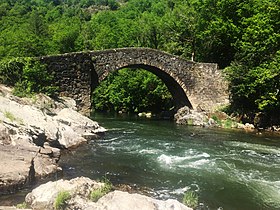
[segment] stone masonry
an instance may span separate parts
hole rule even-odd
[[[115,49],[96,51],[80,52],[41,57],[40,59],[42,63],[47,64],[48,71],[54,74],[55,78],[54,85],[59,87],[60,95],[71,97],[76,101],[79,111],[85,114],[89,114],[91,106],[91,94],[101,81],[105,79],[108,74],[112,72],[126,67],[133,68],[139,68],[147,70],[155,74],[165,83],[173,97],[177,109],[186,105],[194,109],[204,110],[208,111],[228,103],[228,85],[223,76],[221,70],[219,70],[217,64],[207,63],[199,63],[188,61],[176,56],[157,50],[146,48],[122,48],[120,49]]]

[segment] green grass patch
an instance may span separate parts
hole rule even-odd
[[[93,190],[90,195],[90,199],[94,202],[98,201],[101,197],[108,193],[112,190],[112,184],[107,180],[105,180],[104,185],[100,188]]]
[[[16,122],[20,124],[20,125],[24,125],[24,123],[23,119],[15,117],[14,114],[8,111],[3,112],[3,111],[0,110],[0,112],[4,113],[4,117],[8,119],[12,122]]]
[[[232,128],[233,122],[232,120],[228,119],[226,119],[223,124],[223,127],[226,128]]]
[[[220,126],[222,126],[222,121],[217,117],[219,116],[213,115],[210,117]]]
[[[56,199],[54,203],[54,208],[57,210],[61,210],[65,209],[67,205],[67,201],[71,198],[71,194],[67,191],[62,191],[60,192],[59,192]]]
[[[14,114],[8,111],[5,111],[4,114],[4,116],[10,120],[12,122],[16,121],[17,118],[13,115]]]
[[[25,202],[21,203],[20,203],[16,205],[16,208],[19,209],[27,209],[28,207],[27,203]]]
[[[188,192],[185,192],[183,199],[183,204],[191,208],[195,208],[197,207],[199,203],[198,202],[198,196],[195,192],[191,191],[186,191]]]
[[[193,119],[187,119],[187,124],[189,125],[193,125]]]

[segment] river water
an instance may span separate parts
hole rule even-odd
[[[185,191],[192,190],[198,195],[201,209],[251,210],[264,209],[280,209],[280,138],[276,136],[267,136],[230,130],[182,126],[176,125],[172,121],[142,120],[137,118],[103,117],[98,116],[94,119],[109,130],[101,140],[93,141],[63,156],[60,162],[64,170],[65,177],[70,178],[83,175],[95,179],[100,179],[104,176],[115,184],[125,183],[149,190],[152,196],[161,199],[174,198],[181,201]]]

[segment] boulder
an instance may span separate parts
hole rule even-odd
[[[208,126],[208,117],[205,113],[196,111],[197,110],[190,109],[190,108],[186,106],[181,108],[180,108],[176,114],[175,114],[174,118],[177,124],[187,125],[202,126]]]
[[[57,198],[60,192],[68,192],[71,196],[67,200],[67,204],[65,209],[101,210],[109,209],[116,210],[175,210],[192,210],[179,202],[175,200],[171,199],[164,201],[151,198],[144,195],[136,194],[137,193],[131,194],[127,192],[117,191],[111,192],[101,198],[96,202],[89,201],[90,194],[93,190],[101,187],[105,184],[96,182],[88,178],[84,177],[79,177],[71,180],[60,180],[53,182],[49,182],[45,184],[41,185],[33,190],[27,195],[25,200],[28,205],[34,210],[45,209],[54,209],[54,205]]]
[[[41,96],[38,98],[44,101],[40,103],[37,98],[37,100],[34,107],[26,98],[25,100],[14,96],[4,97],[0,95],[0,121],[3,121],[7,125],[9,125],[9,130],[13,130],[14,137],[15,140],[19,136],[27,136],[35,144],[39,146],[43,146],[45,142],[49,142],[49,145],[53,147],[66,148],[76,147],[90,140],[95,139],[105,132],[106,130],[95,122],[72,109],[67,107],[68,106],[72,107],[71,102],[63,103],[56,102],[49,98]],[[5,131],[0,135],[0,144],[4,142],[8,143],[10,140]],[[45,113],[46,108],[44,107],[39,108],[38,106],[43,106],[42,103],[46,105],[51,115]],[[58,110],[54,108],[59,107]],[[4,129],[0,127],[0,129]]]
[[[21,209],[22,210],[22,208],[18,208],[14,206],[0,206],[0,210],[17,210]],[[32,210],[30,209],[24,209],[27,210]]]
[[[35,147],[18,147],[11,145],[0,145],[0,166],[1,170],[0,175],[0,194],[4,194],[13,193],[22,188],[27,184],[31,183],[34,176],[33,169],[32,171],[33,165],[33,157],[38,153],[39,149]]]
[[[244,129],[250,131],[254,130],[255,128],[255,126],[253,124],[247,123],[244,125]]]
[[[105,184],[99,183],[88,178],[84,177],[79,177],[71,180],[64,180],[62,179],[55,182],[51,181],[36,188],[30,193],[26,196],[25,200],[27,204],[31,206],[32,209],[37,210],[46,209],[50,209],[48,210],[54,209],[54,206],[56,199],[60,192],[67,192],[71,194],[71,198],[68,203],[68,206],[72,206],[70,209],[75,209],[73,206],[77,207],[76,209],[85,209],[83,208],[88,199],[90,194],[93,189],[99,188]]]
[[[1,167],[0,176],[0,194],[8,194],[13,193],[27,185],[33,183],[36,179],[45,177],[51,174],[59,172],[62,170],[57,164],[58,158],[54,157],[59,155],[58,149],[54,148],[50,149],[37,146],[30,142],[26,138],[24,139],[19,136],[14,142],[20,142],[21,144],[0,145],[0,169]]]
[[[130,194],[127,192],[117,191],[113,191],[104,196],[97,201],[97,203],[89,203],[85,210],[103,210],[107,209],[122,210],[140,210],[138,209],[145,210],[175,210],[173,209],[180,210],[192,210],[192,209],[173,199],[169,199],[165,201],[161,200],[154,199],[147,196],[134,193],[135,194]]]

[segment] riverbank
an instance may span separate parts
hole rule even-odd
[[[60,98],[56,101],[42,94],[36,95],[31,98],[20,98],[11,94],[11,89],[2,85],[0,87],[0,159],[0,195],[13,193],[35,182],[40,179],[44,178],[56,173],[60,173],[62,169],[58,165],[61,150],[74,148],[85,143],[89,140],[97,138],[105,132],[104,128],[100,126],[95,122],[75,111],[75,105],[74,101],[68,98]]]
[[[251,123],[246,123],[244,124],[237,119],[236,117],[232,117],[221,111],[215,111],[209,112],[193,110],[186,106],[181,108],[180,108],[174,116],[175,122],[178,124],[182,125],[186,125],[206,127],[213,127],[231,129],[239,129],[244,130],[249,132],[253,132],[257,134],[261,134],[263,132],[268,132],[272,133],[272,132],[279,135],[280,133],[280,126],[276,126],[276,125],[266,128],[262,128],[258,127]]]

